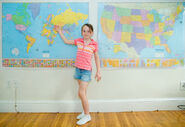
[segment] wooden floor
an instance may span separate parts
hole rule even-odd
[[[185,111],[152,111],[150,112],[130,112],[108,113],[90,113],[92,118],[91,122],[89,122],[81,127],[185,127]],[[79,113],[0,113],[0,127],[76,127],[76,121],[77,123],[76,117]]]

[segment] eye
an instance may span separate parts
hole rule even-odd
[[[86,33],[91,33],[89,30],[85,31],[87,30],[83,30],[83,33],[88,32]]]

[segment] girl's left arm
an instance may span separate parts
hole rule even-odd
[[[96,69],[97,71],[95,77],[96,80],[99,81],[101,80],[100,67],[100,61],[98,53],[98,51],[95,51],[94,54],[95,61],[96,65]]]

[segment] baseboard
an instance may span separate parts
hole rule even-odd
[[[90,100],[89,102],[90,108],[90,112],[118,112],[137,111],[145,111],[164,110],[179,110],[176,105],[181,105],[185,104],[185,98],[165,98],[161,99],[136,99],[116,100]],[[15,110],[15,105],[13,101],[0,101],[0,112],[17,112],[15,111],[22,112],[78,112],[82,111],[82,109],[80,101],[75,100],[73,101],[18,101],[17,104],[17,110]]]

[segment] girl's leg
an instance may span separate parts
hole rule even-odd
[[[87,96],[87,92],[88,82],[86,82],[78,80],[79,87],[78,92],[78,96],[80,97],[84,112],[86,115],[89,114],[89,106]]]

